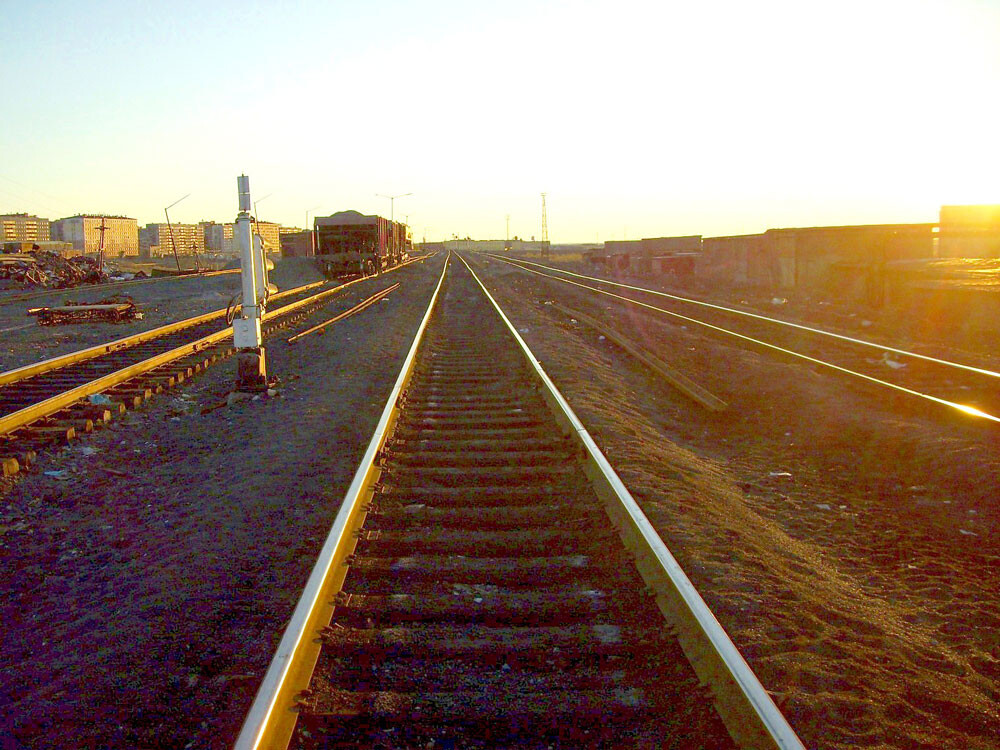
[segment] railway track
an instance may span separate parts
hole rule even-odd
[[[799,360],[828,371],[833,370],[882,393],[914,405],[921,403],[941,413],[942,406],[989,424],[1000,424],[1000,373],[987,367],[952,361],[914,351],[877,343],[751,312],[626,284],[583,275],[526,261],[514,261],[492,254],[491,258],[554,282],[560,282],[590,294],[591,300],[598,296],[635,307],[661,321],[666,316],[676,321],[702,327],[712,335],[738,340],[744,344],[788,358]],[[616,287],[614,293],[605,287]]]
[[[115,415],[140,404],[153,395],[178,384],[234,352],[231,344],[232,330],[225,319],[227,310],[219,310],[129,337],[0,374],[0,465],[6,476],[35,461],[38,451],[57,441],[70,440],[112,419]],[[262,328],[265,337],[299,322],[349,286],[364,279],[356,279],[329,289],[326,281],[310,284],[275,295],[274,301],[281,303],[267,312]]]
[[[470,269],[451,258],[360,467],[245,722],[235,747],[470,748],[524,747],[798,747],[802,746],[584,429]]]

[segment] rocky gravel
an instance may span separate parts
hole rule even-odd
[[[274,339],[267,346],[270,373],[279,377],[278,396],[224,406],[234,378],[235,360],[229,360],[99,432],[41,460],[35,472],[4,480],[0,493],[0,564],[6,573],[0,585],[0,652],[0,735],[3,748],[77,747],[106,748],[229,748],[370,436],[440,273],[442,259],[431,259],[351,287],[298,328],[321,321],[398,281],[402,286],[376,305],[292,346]],[[224,291],[196,286],[196,298]],[[202,304],[191,298],[171,307]]]

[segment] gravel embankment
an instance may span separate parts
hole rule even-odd
[[[36,473],[17,476],[0,484],[0,564],[6,572],[0,585],[0,652],[0,733],[4,747],[229,748],[370,436],[441,270],[440,257],[353,286],[299,328],[324,320],[397,281],[403,285],[376,306],[289,347],[283,340],[268,342],[269,372],[282,378],[279,397],[221,407],[234,377],[235,360],[222,363],[182,388],[156,398],[142,410],[52,456],[43,457]]]

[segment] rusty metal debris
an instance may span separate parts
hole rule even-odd
[[[121,322],[143,318],[142,314],[132,299],[126,296],[112,296],[93,304],[68,302],[61,306],[34,308],[28,310],[28,315],[36,316],[40,325],[52,325],[72,323],[99,322]]]
[[[65,258],[55,253],[47,251],[35,251],[27,253],[0,254],[0,280],[5,279],[12,281],[15,288],[65,288],[87,283],[103,283],[109,281],[108,274],[100,269],[97,260],[83,256]]]

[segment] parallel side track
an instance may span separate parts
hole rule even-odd
[[[524,261],[491,256],[495,259],[550,281],[557,281],[588,293],[592,297],[637,306],[643,314],[676,320],[704,327],[711,334],[737,340],[743,344],[843,374],[884,394],[922,400],[926,404],[947,407],[994,424],[1000,423],[1000,372],[979,366],[950,361],[912,351],[879,344],[796,323],[626,284],[583,275]],[[699,306],[697,313],[678,312],[683,304]],[[613,293],[577,279],[619,288]],[[656,305],[642,300],[651,296],[657,299]]]
[[[233,353],[231,328],[220,329],[215,319],[184,327],[144,342],[133,342],[128,346],[14,381],[0,387],[0,473],[4,476],[15,474],[37,459],[37,451],[47,449],[51,444],[71,440],[102,425],[130,407],[136,407],[153,395],[174,386]],[[324,305],[347,286],[363,280],[359,279],[309,295],[318,285],[309,285],[283,294],[282,306],[266,314],[262,328],[265,338],[275,331],[293,325]],[[97,394],[104,396],[94,405],[87,398]]]
[[[220,325],[219,317],[226,311],[217,311],[121,341],[64,356],[36,366],[0,374],[0,437],[11,434],[70,406],[81,399],[188,356],[203,354],[216,358],[229,354],[231,347],[224,342],[231,338],[231,328]],[[282,304],[265,315],[264,331],[286,327],[326,302],[332,296],[365,278],[358,278],[335,287],[316,292],[325,282],[311,284],[276,295]],[[390,272],[419,261],[422,257],[394,267]]]

